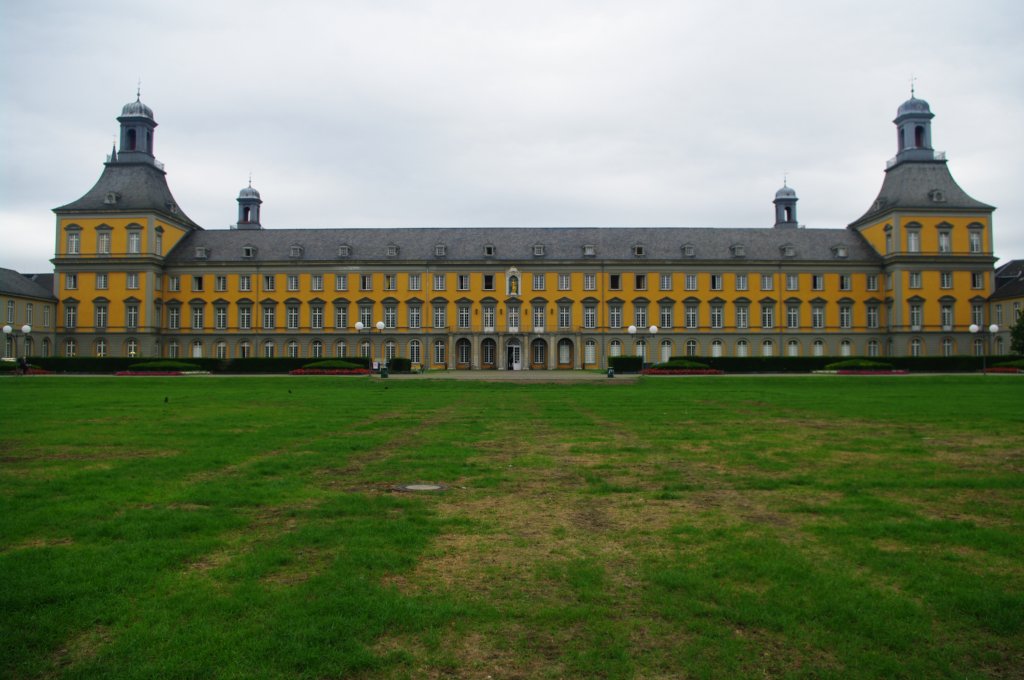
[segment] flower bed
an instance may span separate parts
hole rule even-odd
[[[196,375],[208,375],[209,371],[172,371],[168,370],[164,371],[130,371],[120,371],[115,373],[116,376],[173,376]]]
[[[1015,367],[1009,366],[1003,366],[999,367],[992,367],[985,369],[984,373],[1007,374],[1015,374],[1024,373],[1024,370]]]
[[[845,369],[835,371],[836,374],[841,375],[901,375],[910,373],[906,370],[867,370]]]
[[[288,372],[291,375],[368,375],[372,372],[368,369],[296,369]]]
[[[704,369],[692,369],[674,368],[676,369],[666,368],[662,369],[656,368],[650,368],[642,371],[642,375],[719,375],[725,372],[721,370],[708,368]]]

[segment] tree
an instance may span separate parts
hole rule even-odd
[[[1021,314],[1017,319],[1016,323],[1011,328],[1011,342],[1010,347],[1013,354],[1024,355],[1024,314]]]

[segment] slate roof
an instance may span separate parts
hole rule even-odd
[[[976,200],[963,191],[953,178],[944,160],[931,161],[903,161],[887,169],[879,194],[866,213],[848,226],[855,227],[872,221],[887,213],[897,210],[991,212],[994,207]]]
[[[25,275],[10,269],[0,268],[0,293],[28,297],[51,300],[56,300],[52,292],[52,275]],[[49,287],[45,287],[38,282],[31,280],[32,276],[38,277],[49,276]]]
[[[995,272],[995,277],[997,288],[989,299],[1003,299],[1024,297],[1024,260],[1013,260],[998,268]]]
[[[167,258],[168,265],[199,262],[277,262],[290,260],[291,245],[302,246],[304,261],[356,262],[375,261],[492,261],[526,266],[535,261],[584,260],[606,261],[667,260],[780,260],[782,246],[792,245],[796,261],[836,261],[833,247],[844,246],[848,252],[846,260],[877,263],[881,258],[857,232],[846,229],[698,228],[347,228],[328,229],[205,230],[193,232],[180,241]],[[243,258],[243,248],[247,245],[257,247],[255,258]],[[595,255],[591,258],[584,257],[584,245],[594,245]],[[734,257],[733,245],[743,245],[744,258]],[[435,256],[435,245],[446,245],[446,256]],[[398,246],[398,256],[387,257],[387,245]],[[342,244],[352,249],[348,258],[338,256]],[[693,258],[684,257],[683,245],[693,245]],[[495,255],[484,257],[484,245],[494,245]],[[534,245],[544,245],[544,256],[534,256]],[[634,256],[634,245],[644,246],[644,257]],[[206,258],[196,257],[196,250],[206,248]]]
[[[96,184],[84,195],[75,201],[54,209],[55,212],[128,212],[151,211],[160,212],[195,229],[202,229],[182,212],[167,185],[165,171],[150,163],[122,162],[106,162],[104,170]],[[117,196],[116,204],[107,203],[107,197],[111,192]]]

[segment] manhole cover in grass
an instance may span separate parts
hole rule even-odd
[[[408,484],[395,486],[395,489],[399,491],[418,492],[427,492],[440,491],[445,489],[444,485],[434,484],[418,483],[416,484]]]

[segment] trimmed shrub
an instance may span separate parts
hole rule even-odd
[[[1018,360],[996,363],[991,366],[994,368],[1015,368],[1019,369],[1024,370],[1024,359],[1018,359]]]
[[[660,370],[665,369],[690,369],[697,370],[710,368],[707,364],[686,359],[670,359],[669,361],[656,364],[650,368]]]
[[[825,370],[860,370],[877,371],[892,370],[893,366],[888,363],[865,359],[851,359],[832,363],[825,365]]]
[[[133,364],[129,367],[129,371],[137,372],[140,371],[200,371],[205,370],[197,364],[172,360],[157,360]]]
[[[336,370],[359,369],[366,368],[363,366],[344,359],[329,359],[306,364],[301,368],[304,370],[314,370],[318,369],[325,370]]]
[[[410,373],[412,369],[412,363],[409,358],[401,357],[395,357],[388,362],[388,368],[391,373]]]
[[[637,373],[641,371],[643,367],[643,356],[630,356],[609,357],[608,361],[609,367],[613,369],[618,373]]]

